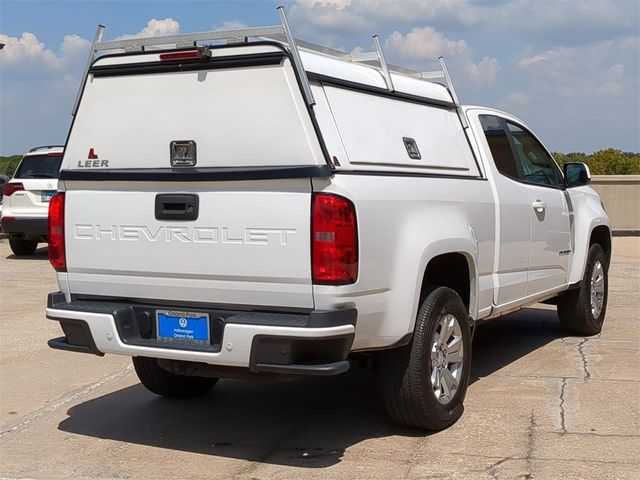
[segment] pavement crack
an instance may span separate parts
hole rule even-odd
[[[527,473],[525,474],[525,478],[533,478],[532,469],[532,458],[534,453],[535,443],[535,433],[536,423],[534,410],[532,409],[527,430],[527,446],[524,458],[526,462]]]
[[[498,475],[499,471],[497,468],[505,462],[512,459],[512,457],[505,457],[495,462],[486,469],[485,471],[489,473],[493,478],[498,479]]]
[[[493,479],[499,479],[499,473],[500,471],[498,467],[504,463],[510,460],[519,459],[513,456],[504,457],[500,458],[487,467],[482,469],[477,469],[469,470],[468,473],[489,473]]]
[[[567,382],[567,377],[562,377],[562,382],[560,396],[560,402],[559,406],[560,412],[561,428],[561,432],[563,435],[567,433],[565,417],[565,409],[564,407],[566,399],[565,398]]]
[[[420,451],[422,447],[427,440],[429,436],[425,435],[417,441],[416,445],[413,449],[413,455],[409,458],[407,462],[408,464],[408,468],[403,478],[409,478],[411,472],[416,462],[414,461],[416,456]]]
[[[607,438],[640,438],[639,434],[610,434],[605,433],[605,434],[594,432],[566,432],[567,435],[584,436],[600,437]]]
[[[588,363],[584,349],[584,346],[589,339],[588,338],[584,338],[577,344],[577,348],[581,358],[583,373],[583,381],[591,380],[592,376],[590,370],[589,372],[589,367]]]
[[[133,368],[130,363],[129,365],[117,372],[104,378],[98,382],[75,391],[65,396],[54,403],[36,410],[18,420],[15,424],[7,428],[10,424],[3,426],[4,430],[0,431],[0,440],[9,435],[23,429],[34,423],[35,421],[56,411],[75,401],[90,395],[101,387],[118,379],[129,373]]]

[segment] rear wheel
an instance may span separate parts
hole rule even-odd
[[[381,380],[385,405],[392,419],[401,425],[428,430],[442,430],[456,422],[463,413],[463,403],[469,380],[471,360],[471,340],[466,307],[456,292],[446,287],[437,287],[428,294],[419,311],[411,345],[381,354]]]
[[[158,395],[171,398],[190,398],[206,394],[217,382],[216,378],[188,376],[176,375],[160,367],[157,359],[144,357],[132,357],[134,367],[140,381],[148,390]]]
[[[608,261],[602,246],[594,243],[589,250],[584,277],[581,282],[579,289],[568,292],[558,299],[558,313],[561,325],[566,330],[574,334],[591,336],[601,332],[606,312],[608,293]]]
[[[37,247],[38,243],[37,241],[28,240],[21,238],[10,238],[9,241],[10,247],[14,254],[18,256],[23,256],[32,255],[35,251]]]

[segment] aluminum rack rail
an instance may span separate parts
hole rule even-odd
[[[379,70],[383,76],[387,89],[391,92],[395,91],[391,73],[403,75],[427,81],[442,79],[452,98],[463,126],[466,130],[468,125],[449,74],[443,57],[439,57],[440,70],[423,72],[387,64],[378,35],[372,36],[376,51],[348,53],[307,42],[295,39],[289,26],[284,7],[278,6],[277,10],[281,21],[280,25],[175,35],[126,39],[102,42],[105,26],[98,25],[83,75],[80,89],[75,100],[72,115],[76,114],[82,88],[88,77],[91,66],[99,53],[109,51],[141,52],[148,51],[149,47],[170,46],[177,48],[200,47],[199,43],[215,41],[225,41],[229,43],[249,42],[253,39],[260,40],[271,39],[287,45],[292,57],[293,65],[301,81],[305,100],[311,108],[315,102],[309,81],[300,56],[300,49],[322,54],[345,61],[363,64]]]

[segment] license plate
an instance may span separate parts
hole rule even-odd
[[[56,193],[56,191],[42,191],[41,194],[41,201],[44,202],[49,202],[51,199]]]
[[[160,341],[195,344],[209,344],[209,315],[205,313],[167,310],[156,310],[157,328],[157,336]]]

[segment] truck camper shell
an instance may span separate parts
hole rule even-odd
[[[115,128],[130,129],[130,125],[156,121],[159,136],[163,128],[176,131],[165,111],[164,100],[170,93],[184,98],[175,102],[171,116],[181,119],[190,112],[202,123],[216,117],[209,139],[217,146],[208,151],[215,162],[197,164],[198,169],[155,178],[188,179],[278,178],[294,176],[330,176],[334,170],[397,172],[435,175],[482,176],[466,133],[467,123],[442,56],[438,60],[439,70],[422,72],[387,64],[377,36],[372,37],[376,48],[373,52],[348,53],[294,39],[281,7],[281,25],[276,26],[102,42],[105,27],[99,26],[73,113],[82,115],[83,104],[91,103],[91,111],[100,113],[101,118],[84,119],[83,125],[104,124],[104,144]],[[249,131],[273,137],[286,135],[289,150],[283,153],[281,143],[271,152],[260,139],[239,152],[232,147],[241,144]],[[96,178],[91,168],[101,163],[66,162],[61,179],[81,179]],[[111,159],[109,171],[99,174],[102,179],[121,178],[120,169],[160,167],[142,159],[134,161],[127,155],[127,163],[117,164]],[[75,132],[72,124],[68,158],[82,157],[87,145],[75,145],[73,137],[85,137],[85,131]],[[126,110],[128,105],[138,105],[144,102],[147,107],[136,114]],[[156,157],[161,153],[143,144],[138,149]],[[190,79],[180,74],[164,80],[169,74],[191,72]],[[211,89],[196,88],[201,84],[210,83]],[[208,145],[198,145],[198,152],[204,152]],[[217,80],[207,82],[209,71]],[[104,154],[123,157],[107,150]],[[206,173],[201,168],[217,168]]]

